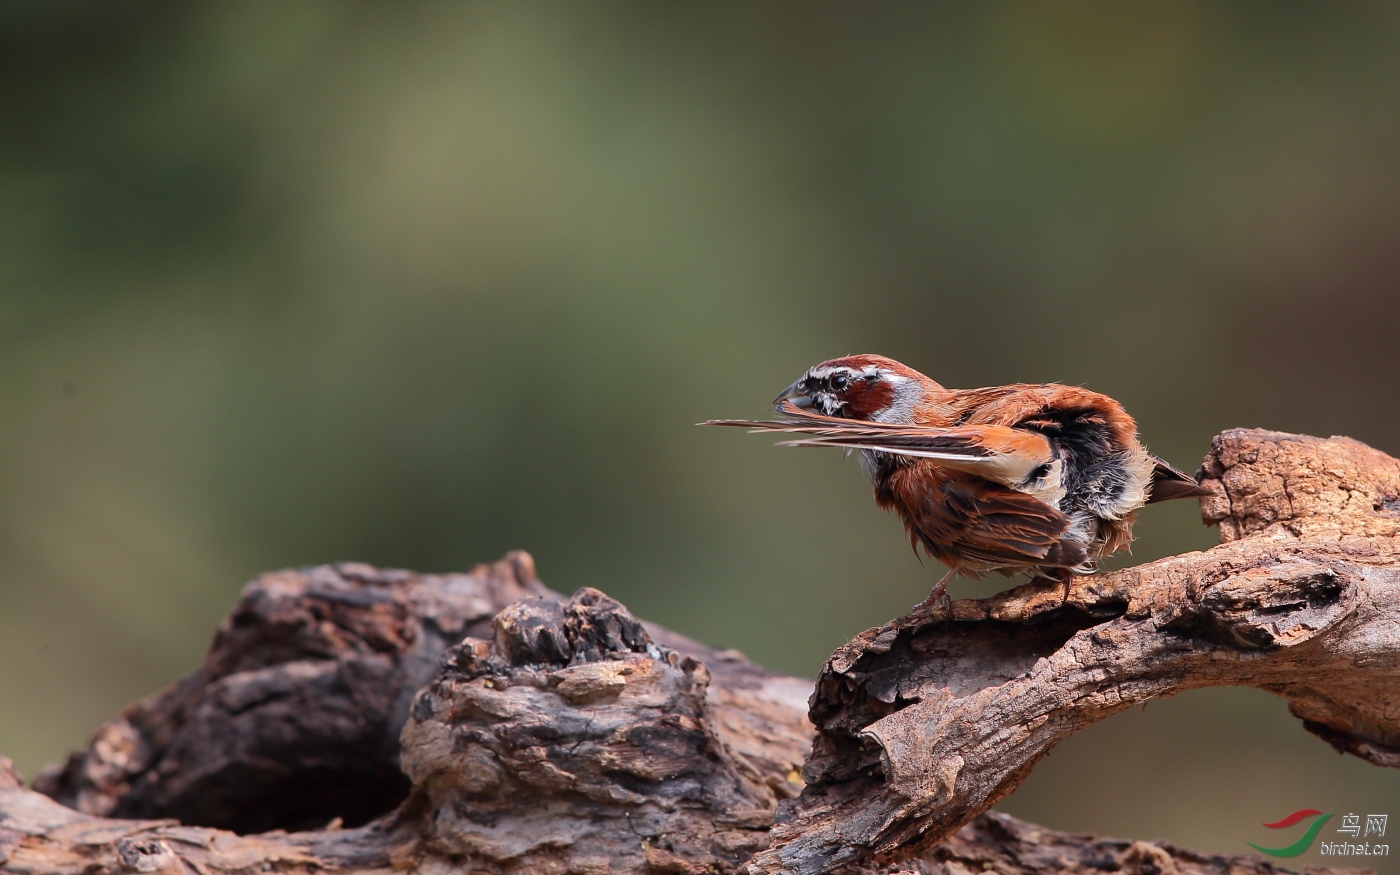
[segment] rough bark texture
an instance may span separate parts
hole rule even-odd
[[[410,785],[398,767],[398,738],[414,693],[433,678],[443,651],[470,635],[489,635],[491,618],[517,599],[551,594],[536,578],[530,556],[518,553],[465,574],[423,576],[353,564],[273,572],[248,584],[236,608],[219,628],[201,669],[126,710],[97,730],[89,749],[74,754],[63,768],[39,774],[34,789],[87,814],[127,818],[165,818],[241,832],[322,827],[335,816],[354,826],[390,811],[407,797]]]
[[[567,605],[541,600],[520,602],[499,615],[493,640],[469,640],[449,654],[442,674],[418,697],[404,735],[404,769],[434,821],[428,852],[480,865],[482,856],[505,871],[538,872],[571,867],[585,871],[732,871],[765,845],[776,802],[797,795],[797,772],[810,738],[799,709],[808,686],[774,677],[747,689],[730,689],[728,707],[710,702],[711,674],[697,658],[658,645],[621,605],[595,590],[583,589]],[[745,717],[736,725],[716,717],[736,709]]]
[[[1217,437],[1203,472],[1219,495],[1202,503],[1207,520],[1221,524],[1222,546],[1076,582],[1066,603],[1059,589],[1028,585],[995,597],[904,617],[863,634],[831,656],[805,714],[812,686],[641,622],[601,592],[584,589],[567,601],[542,587],[525,553],[463,575],[423,576],[351,564],[268,574],[250,584],[198,672],[121,713],[98,730],[91,746],[25,789],[7,760],[0,759],[0,868],[7,872],[346,872],[639,873],[894,871],[933,873],[1272,873],[1258,858],[1203,855],[1158,842],[1107,840],[1046,830],[985,809],[1014,788],[1052,745],[1087,724],[1153,697],[1212,684],[1252,684],[1287,697],[1307,728],[1335,746],[1381,765],[1400,764],[1400,548],[1400,462],[1354,442],[1235,430]]]
[[[773,847],[754,858],[751,872],[813,875],[869,860],[895,863],[936,845],[1014,789],[1053,745],[1092,722],[1147,700],[1209,685],[1251,685],[1285,696],[1305,727],[1340,749],[1382,765],[1400,765],[1400,549],[1394,535],[1400,528],[1400,462],[1357,442],[1238,430],[1217,436],[1204,466],[1204,482],[1219,492],[1202,503],[1205,519],[1222,525],[1221,546],[1074,582],[1067,602],[1058,588],[1029,584],[985,600],[954,603],[950,622],[939,609],[904,616],[862,634],[832,655],[819,678],[810,714],[819,734],[803,772],[807,785],[799,799],[780,807],[771,836]]]

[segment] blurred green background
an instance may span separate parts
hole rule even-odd
[[[942,570],[915,561],[896,520],[875,509],[859,468],[835,454],[775,450],[768,439],[693,427],[702,418],[752,415],[811,363],[840,354],[880,351],[954,386],[1054,380],[1084,385],[1124,401],[1153,450],[1193,470],[1215,432],[1236,425],[1349,436],[1399,453],[1400,9],[1393,4],[585,4],[373,2],[96,3],[13,0],[0,7],[0,747],[29,775],[81,744],[103,718],[192,668],[244,581],[266,569],[348,559],[426,570],[460,570],[523,546],[555,589],[599,586],[647,618],[785,671],[812,677],[835,645],[919,601]],[[1400,774],[1336,755],[1263,692],[1215,689],[1160,702],[1094,727],[1057,748],[1003,809],[1051,825],[1241,853],[1277,838],[1258,824],[1303,807],[1400,815]],[[1134,562],[1213,544],[1189,501],[1145,510]],[[1004,587],[1006,581],[954,583],[961,598]]]

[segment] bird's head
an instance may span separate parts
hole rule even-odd
[[[877,355],[854,355],[826,361],[812,367],[773,401],[776,408],[787,400],[796,406],[826,415],[852,419],[898,423],[911,421],[915,407],[925,400],[929,389],[942,388],[922,374],[896,361]]]

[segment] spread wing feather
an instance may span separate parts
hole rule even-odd
[[[1022,483],[1037,469],[1053,461],[1053,450],[1047,438],[1036,432],[1004,426],[983,425],[939,428],[850,420],[804,413],[801,419],[761,421],[739,420],[715,420],[703,424],[749,428],[756,433],[794,434],[809,436],[780,442],[783,446],[824,447],[870,450],[933,461],[941,466],[974,474],[1008,486]]]

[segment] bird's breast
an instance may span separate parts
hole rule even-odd
[[[909,458],[876,450],[859,450],[859,460],[862,468],[869,478],[873,486],[879,489],[889,478],[896,471],[910,463]]]

